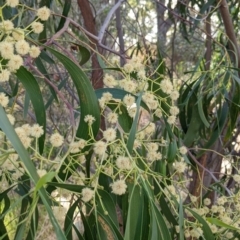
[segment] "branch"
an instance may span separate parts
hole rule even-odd
[[[229,39],[229,45],[230,49],[234,54],[235,52],[235,62],[238,67],[239,69],[240,67],[240,50],[237,41],[236,36],[234,31],[234,27],[232,21],[232,19],[230,15],[228,5],[226,0],[219,0],[219,9],[224,25],[227,36]]]
[[[49,45],[50,45],[58,38],[68,29],[70,21],[71,21],[70,18],[66,18],[66,20],[64,26],[55,34],[44,44]]]
[[[120,50],[121,55],[124,55],[124,41],[122,28],[121,19],[121,14],[120,9],[119,7],[116,11],[116,25],[119,42]],[[125,62],[125,58],[123,57],[121,57],[120,60],[120,65],[123,66]],[[120,2],[118,1],[120,0],[115,0],[116,3]]]
[[[100,54],[102,50],[103,49],[99,48],[98,41],[98,39],[90,37],[89,46],[94,50],[91,50],[91,58],[92,64],[91,69],[92,67],[91,76],[91,82],[94,89],[101,88],[103,87],[103,71],[99,63],[97,56],[98,52],[97,54],[97,49]],[[93,15],[91,4],[89,0],[78,0],[77,2],[82,16],[85,27],[91,34],[96,35],[97,35],[95,18]]]
[[[91,33],[85,29],[80,25],[76,22],[70,18],[66,17],[66,21],[62,29],[61,29],[48,40],[45,44],[46,45],[50,45],[55,42],[55,40],[59,38],[60,36],[66,32],[67,33],[72,36],[74,35],[68,30],[68,28],[70,24],[73,25],[73,26],[86,34],[89,38],[94,39],[98,42],[98,45],[102,48],[119,56],[124,58],[125,56],[125,55],[118,52],[114,50],[99,42],[99,38],[95,35]],[[57,16],[63,17],[64,16],[57,14],[53,14]]]
[[[110,21],[113,15],[121,4],[122,4],[123,1],[126,1],[124,0],[119,0],[112,8],[109,12],[106,18],[105,19],[103,24],[99,32],[98,37],[98,42],[101,43],[105,32],[107,27],[108,27]]]
[[[58,87],[54,84],[46,77],[29,61],[25,63],[27,64],[25,65],[29,66],[29,68],[37,74],[38,74],[39,77],[43,78],[45,82],[51,86],[59,96],[61,99],[66,105],[69,110],[70,114],[70,121],[71,125],[75,130],[75,122],[73,110],[74,112],[74,110],[71,104],[67,101],[65,96],[59,91]]]
[[[221,185],[226,191],[229,195],[230,196],[232,195],[231,191],[218,180],[211,171],[206,168],[201,164],[199,162],[195,157],[189,150],[188,153],[194,162],[205,171],[209,173],[209,174],[215,182]]]

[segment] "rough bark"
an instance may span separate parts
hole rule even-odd
[[[92,74],[91,79],[94,89],[102,88],[103,86],[103,70],[102,70],[98,61],[96,52],[94,52],[98,50],[98,44],[97,40],[90,37],[89,38],[89,44],[92,50],[91,50],[92,70]],[[97,36],[96,25],[92,10],[90,4],[88,0],[78,0],[78,5],[80,9],[84,22],[85,27],[87,31],[96,36]]]
[[[192,176],[192,180],[189,187],[189,191],[190,193],[198,198],[199,202],[205,194],[208,193],[208,198],[210,198],[212,203],[214,203],[216,198],[216,191],[212,191],[209,187],[213,184],[215,183],[215,182],[212,177],[208,172],[204,170],[204,168],[209,170],[216,178],[217,179],[219,179],[220,175],[221,168],[222,162],[222,156],[216,153],[217,152],[221,154],[223,154],[223,152],[224,148],[223,148],[221,140],[219,139],[214,145],[212,148],[213,151],[205,152],[202,156],[198,158],[198,162],[203,166],[201,167],[197,165],[195,171],[194,171]]]
[[[99,64],[96,52],[98,49],[98,42],[97,40],[90,37],[89,38],[89,44],[91,48],[92,69],[92,73],[91,80],[93,88],[96,89],[103,88],[103,71]],[[90,4],[88,0],[78,0],[78,5],[82,14],[82,15],[84,22],[85,27],[87,31],[96,36],[97,36],[97,33],[95,20]],[[100,128],[101,130],[105,130],[106,128],[105,124],[105,120],[103,116],[101,116],[101,123]],[[102,133],[100,130],[96,138],[98,140],[102,138]]]

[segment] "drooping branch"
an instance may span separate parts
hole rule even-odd
[[[226,0],[219,0],[219,9],[224,25],[227,37],[228,37],[229,41],[229,47],[231,52],[234,53],[235,57],[235,62],[239,69],[240,67],[240,51],[237,41],[236,35],[234,31],[234,28],[231,16],[229,10],[228,5]]]
[[[105,32],[108,26],[113,15],[122,3],[122,2],[126,0],[119,0],[112,8],[109,12],[107,16],[104,21],[103,25],[101,27],[98,35],[99,43],[101,43]],[[78,0],[80,1],[82,0]]]

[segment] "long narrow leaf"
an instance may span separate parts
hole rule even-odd
[[[86,217],[85,216],[82,212],[81,210],[80,214],[81,212],[81,217],[84,227],[84,233],[85,239],[92,240],[94,240],[95,239],[93,235],[94,231],[93,230],[90,226],[89,221],[88,223],[88,218]]]
[[[85,122],[84,119],[86,115],[91,115],[95,117],[95,121],[92,126],[92,130],[95,137],[96,136],[98,132],[100,124],[100,111],[97,98],[95,94],[92,86],[89,80],[85,74],[74,62],[64,55],[51,48],[47,47],[48,50],[62,63],[69,73],[73,81],[80,100],[80,110],[81,114],[80,118],[80,122],[77,128],[77,131],[76,136],[80,138],[87,139],[89,138],[88,123]]]
[[[26,198],[22,200],[21,208],[20,213],[18,224],[18,225],[15,235],[14,239],[17,240],[23,239],[25,233],[26,227],[28,216],[28,203],[29,203],[27,199]]]
[[[143,92],[141,92],[137,100],[136,105],[137,109],[133,123],[130,131],[127,143],[127,148],[130,154],[132,152],[134,144],[135,138],[137,131],[138,121],[139,119],[140,105]]]
[[[40,72],[47,78],[50,79],[50,77],[40,57],[39,57],[35,59],[35,63]],[[58,101],[58,99],[55,91],[52,86],[48,85],[49,89],[51,93],[51,95],[56,101],[57,103]]]
[[[73,239],[72,232],[72,228],[74,224],[74,213],[76,209],[77,208],[79,203],[79,199],[78,198],[69,209],[66,215],[64,223],[64,229],[66,236],[67,240],[71,240]]]
[[[73,192],[81,193],[82,190],[85,186],[76,185],[72,184],[66,184],[54,182],[48,182],[47,184],[51,186],[62,188],[70,191]]]
[[[65,0],[65,3],[63,9],[62,16],[59,23],[57,30],[58,31],[63,28],[64,24],[66,20],[66,16],[67,17],[71,6],[71,2],[73,1],[69,0]]]
[[[179,222],[178,220],[179,224],[179,240],[184,240],[184,216],[183,209],[183,205],[181,197],[180,196],[179,207]]]
[[[0,209],[1,210],[0,213],[0,236],[4,238],[0,238],[3,240],[9,240],[9,239],[6,227],[4,223],[5,213],[7,212],[11,205],[10,202],[10,200],[7,194],[8,194],[9,190],[10,192],[14,186],[13,186],[9,188],[8,189],[1,193],[0,194],[0,202],[4,201],[4,205],[3,209]]]
[[[117,215],[116,211],[116,207],[114,202],[109,193],[103,190],[98,190],[99,193],[102,201],[104,205],[105,209],[99,206],[98,210],[104,214],[105,214],[105,210],[107,211],[107,215],[106,216],[108,219],[109,223],[115,225],[116,228],[119,228],[118,223]],[[100,200],[99,198],[98,200]]]
[[[209,128],[210,125],[205,115],[203,107],[203,98],[202,100],[200,96],[198,100],[198,105],[197,105],[198,107],[199,115],[202,121],[207,128]]]
[[[127,220],[124,238],[126,240],[138,239],[140,240],[141,238],[141,230],[140,232],[141,226],[141,222],[143,221],[143,217],[144,217],[142,214],[144,201],[144,197],[143,193],[138,185],[129,184],[128,187],[130,193],[129,194],[129,204]]]
[[[43,151],[45,138],[46,124],[46,116],[43,98],[41,92],[40,88],[35,78],[26,68],[22,67],[20,67],[16,73],[16,75],[25,88],[32,103],[35,112],[36,118],[38,124],[43,127],[44,133],[39,139],[39,150],[41,154]]]
[[[36,169],[27,151],[22,144],[16,133],[13,128],[2,106],[0,106],[0,127],[6,135],[7,137],[18,154],[34,184],[36,185],[39,179]],[[44,204],[49,215],[49,217],[52,223],[55,230],[56,236],[59,238],[57,239],[61,239],[65,240],[66,238],[57,221],[54,215],[50,206],[50,202],[45,190],[46,189],[40,188],[39,190],[39,194]]]
[[[39,215],[37,206],[36,206],[33,214],[31,218],[30,227],[26,240],[30,240],[35,239],[36,232],[38,227],[38,221]]]
[[[178,223],[170,209],[168,204],[165,199],[165,197],[166,196],[162,195],[159,202],[161,207],[161,210],[163,214],[169,222],[170,223],[174,226],[178,225]]]
[[[29,109],[30,103],[30,99],[28,94],[26,91],[24,101],[24,105],[23,116],[25,120],[27,117],[27,116]]]
[[[153,192],[150,187],[148,183],[146,183],[142,178],[141,183],[142,183],[145,194],[145,195],[149,200],[149,206],[150,220],[149,239],[154,240],[156,239],[161,240],[172,240],[170,234],[167,224],[158,206],[156,205]]]
[[[211,218],[207,218],[207,221],[213,224],[214,224],[219,227],[223,227],[228,229],[231,230],[239,231],[240,229],[232,226],[223,222],[220,220],[216,218],[210,217]]]
[[[54,96],[52,94],[49,99],[47,101],[45,105],[45,109],[49,109],[48,108],[52,103],[54,99],[56,100]],[[57,85],[58,89],[59,90],[60,90],[66,85],[67,79],[66,77],[65,80],[64,78],[58,86]],[[60,102],[58,100],[57,98],[57,102]]]
[[[202,226],[203,233],[206,240],[210,239],[214,239],[214,236],[210,228],[207,223],[200,215],[188,208],[188,212],[189,210],[195,219],[196,218]]]

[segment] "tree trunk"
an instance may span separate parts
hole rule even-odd
[[[100,66],[97,56],[96,51],[98,51],[98,44],[97,40],[90,37],[89,38],[90,42],[89,44],[91,48],[92,71],[91,81],[94,88],[95,89],[102,88],[103,86],[103,71]],[[78,0],[78,5],[80,9],[84,22],[85,27],[87,31],[96,36],[97,36],[96,25],[92,10],[90,4],[88,0]]]
[[[204,195],[207,194],[207,197],[210,198],[212,203],[214,203],[216,198],[216,191],[212,191],[209,187],[213,184],[215,183],[215,182],[210,173],[204,170],[204,168],[210,171],[216,178],[217,179],[219,179],[220,175],[221,168],[222,162],[222,156],[224,148],[222,144],[222,142],[219,138],[212,148],[212,151],[207,152],[197,159],[198,161],[202,166],[202,167],[196,165],[195,171],[193,173],[192,177],[192,181],[190,182],[189,191],[190,194],[197,197],[199,203]]]
[[[222,163],[222,156],[225,147],[225,143],[223,141],[226,131],[227,126],[225,126],[223,132],[222,130],[221,139],[219,138],[211,149],[212,151],[207,152],[197,160],[205,168],[209,170],[219,180]],[[237,42],[232,21],[226,0],[219,0],[219,9],[224,25],[227,37],[228,37],[229,41],[230,54],[234,55],[233,56],[234,62],[236,66],[240,67],[240,51]],[[206,194],[208,190],[210,185],[214,183],[211,175],[207,172],[203,170],[200,166],[196,166],[196,170],[193,174],[193,180],[190,184],[189,192],[195,196],[199,198]],[[212,191],[208,196],[212,201],[214,203],[216,196],[216,191]],[[210,64],[209,59],[210,61],[210,56],[206,54],[206,59],[207,61],[206,70],[209,70]],[[210,30],[209,22],[206,26],[208,35]],[[210,37],[209,35],[206,41],[209,41]]]

